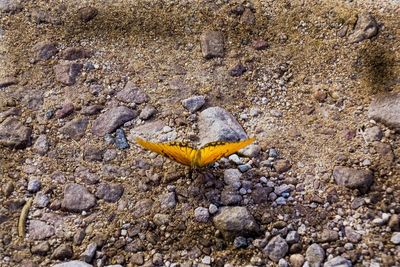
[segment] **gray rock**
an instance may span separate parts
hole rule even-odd
[[[152,263],[156,266],[162,266],[163,264],[163,255],[160,253],[155,253],[152,258]]]
[[[289,263],[283,258],[281,258],[278,262],[278,267],[289,267]]]
[[[341,185],[351,189],[358,189],[362,193],[366,193],[369,189],[373,182],[373,173],[369,170],[360,170],[352,168],[342,166],[338,166],[333,168],[333,177],[338,185]]]
[[[98,175],[90,171],[89,169],[85,168],[77,168],[75,171],[75,177],[79,178],[80,179],[86,184],[95,184],[99,182],[100,178]]]
[[[175,192],[167,192],[169,193],[165,193],[159,196],[159,200],[161,209],[164,210],[174,208],[176,205],[176,196]]]
[[[348,260],[341,256],[338,256],[331,259],[324,263],[323,267],[352,267],[352,264],[350,260]]]
[[[83,261],[88,263],[91,262],[96,252],[97,248],[97,244],[95,242],[91,242],[86,248],[84,252],[80,255],[80,259]]]
[[[81,20],[82,21],[86,23],[92,20],[97,16],[98,12],[98,10],[94,7],[89,6],[81,8],[78,10],[78,14]]]
[[[245,237],[239,236],[235,238],[233,244],[235,248],[244,248],[248,246],[247,239]]]
[[[355,198],[354,199],[351,204],[351,208],[353,209],[357,209],[365,204],[365,202],[364,198],[357,197]]]
[[[162,130],[166,125],[163,121],[159,120],[154,121],[148,122],[142,125],[138,126],[131,130],[129,137],[128,135],[128,140],[132,142],[134,142],[134,138],[139,135],[142,136],[147,139],[156,138]]]
[[[86,118],[77,118],[68,122],[60,129],[60,133],[61,133],[67,137],[72,139],[77,140],[81,139],[84,135],[88,124],[88,119]]]
[[[201,35],[200,39],[203,57],[207,59],[209,59],[215,57],[223,57],[224,55],[224,37],[222,33],[223,32],[213,31],[206,31]]]
[[[31,179],[28,183],[27,190],[34,193],[39,191],[41,187],[41,181],[38,179],[35,178]]]
[[[48,195],[42,192],[38,192],[35,197],[34,202],[35,206],[41,208],[47,207],[50,202],[50,199]]]
[[[73,244],[76,245],[81,245],[86,235],[85,231],[81,229],[80,229],[74,234],[73,239]]]
[[[298,243],[300,239],[299,233],[298,235],[297,231],[291,231],[287,234],[286,238],[286,242],[289,244],[291,244]]]
[[[241,164],[243,165],[239,165],[238,168],[240,171],[241,172],[243,173],[246,172],[251,169],[251,165],[247,164]]]
[[[369,107],[368,114],[369,118],[382,123],[399,131],[400,129],[400,93],[386,93],[375,96]]]
[[[286,199],[283,197],[279,197],[277,198],[276,198],[275,202],[279,205],[286,205]]]
[[[56,80],[65,85],[70,86],[76,83],[76,79],[83,67],[83,64],[71,62],[64,62],[56,65],[53,68],[55,75]]]
[[[372,127],[366,128],[364,132],[364,138],[369,142],[378,141],[382,139],[383,135],[382,131],[381,130],[378,126],[374,126]]]
[[[307,248],[306,253],[306,259],[311,267],[316,267],[321,266],[322,263],[325,258],[325,252],[323,248],[319,245],[315,243],[314,243]]]
[[[38,220],[30,220],[29,223],[28,231],[29,235],[30,238],[36,240],[42,240],[52,236],[55,234],[55,229],[53,226],[49,225],[42,221]]]
[[[242,173],[237,169],[226,169],[224,172],[224,180],[225,184],[229,186],[231,188],[236,190],[240,188],[241,184]]]
[[[289,249],[288,245],[284,239],[278,235],[274,237],[268,242],[267,246],[263,249],[263,253],[269,257],[272,261],[277,262],[286,255]]]
[[[82,115],[87,115],[89,116],[97,114],[105,107],[101,105],[89,105],[91,106],[86,106],[82,107],[81,112]]]
[[[32,246],[31,250],[32,254],[43,256],[47,255],[47,254],[50,250],[50,246],[49,242],[45,241],[44,241]]]
[[[170,218],[168,214],[164,214],[158,213],[154,215],[153,218],[154,223],[159,226],[164,225],[168,225],[170,221]]]
[[[64,118],[73,113],[73,112],[75,108],[73,104],[74,103],[69,102],[65,102],[60,109],[56,111],[55,116],[55,117],[59,119]]]
[[[101,183],[98,187],[97,185],[96,194],[95,192],[96,197],[103,199],[107,202],[115,203],[116,202],[120,199],[124,191],[124,187],[120,184],[113,184]]]
[[[210,215],[208,209],[203,207],[199,207],[195,209],[194,214],[195,218],[197,222],[208,222],[209,217]]]
[[[105,162],[108,162],[114,160],[117,156],[118,155],[117,150],[113,149],[107,149],[104,153],[103,158]]]
[[[239,193],[237,190],[233,189],[228,187],[223,190],[221,194],[221,200],[222,204],[227,206],[230,205],[236,205],[240,204],[243,198]]]
[[[69,259],[73,257],[73,253],[72,246],[68,244],[62,244],[56,248],[51,256],[52,259],[56,260],[60,260]]]
[[[30,144],[32,130],[28,127],[24,126],[19,120],[13,117],[7,117],[0,125],[0,145],[18,148],[23,148]]]
[[[144,261],[144,257],[143,253],[139,252],[140,253],[134,253],[130,258],[129,262],[135,265],[135,264],[141,266],[139,265],[143,265]]]
[[[391,239],[390,240],[393,244],[398,245],[400,244],[400,232],[394,232],[392,235]]]
[[[284,159],[279,159],[274,162],[273,167],[275,168],[276,172],[280,174],[289,171],[291,167],[291,165],[289,161]]]
[[[240,63],[238,64],[231,69],[230,68],[229,75],[233,77],[238,77],[244,74],[247,70],[247,68],[245,66]]]
[[[260,228],[255,220],[248,210],[244,207],[238,207],[222,207],[217,215],[213,219],[214,226],[223,233],[226,238],[232,238],[236,236],[247,236],[259,233]]]
[[[60,263],[53,265],[53,267],[93,267],[93,265],[87,263],[82,261],[73,260],[68,262]]]
[[[23,7],[21,3],[21,0],[0,0],[0,12],[9,13],[13,14],[21,11]]]
[[[291,191],[291,187],[290,186],[286,184],[282,184],[282,185],[277,186],[274,188],[274,192],[278,195],[281,195],[285,193],[289,193]]]
[[[140,104],[149,101],[149,97],[144,91],[134,84],[134,82],[130,81],[129,81],[121,91],[116,94],[116,98],[120,101],[127,103],[133,103]]]
[[[358,243],[360,242],[362,238],[361,234],[360,234],[351,228],[351,227],[347,226],[349,227],[345,227],[345,234],[348,240],[353,243]]]
[[[319,241],[323,243],[326,242],[331,242],[335,241],[339,239],[339,235],[337,231],[328,229],[324,229],[320,234],[319,237]]]
[[[242,127],[232,115],[224,109],[219,107],[211,107],[201,112],[199,116],[199,133],[202,146],[203,145],[213,141],[236,141],[247,138],[247,134],[245,132]]]
[[[33,48],[33,50],[35,54],[35,60],[38,61],[45,61],[50,59],[58,53],[58,50],[56,46],[56,43],[52,42],[43,41],[36,44]]]
[[[269,187],[256,187],[251,193],[251,197],[252,197],[255,204],[258,204],[265,203],[268,201],[269,195],[273,190],[273,188]]]
[[[140,113],[139,116],[139,118],[143,120],[147,120],[151,118],[157,111],[152,105],[146,105]]]
[[[83,186],[78,184],[70,183],[71,184],[67,184],[64,188],[64,197],[62,203],[62,207],[67,210],[69,211],[76,212],[80,212],[86,210],[88,210],[96,205],[96,200],[94,196]]]
[[[46,135],[44,134],[40,135],[39,135],[34,144],[32,148],[33,152],[35,153],[43,156],[44,155],[48,152],[49,148],[49,143]]]
[[[91,161],[102,161],[103,157],[104,151],[103,149],[96,146],[90,145],[86,145],[88,146],[84,147],[83,156],[84,160]]]
[[[259,145],[253,144],[251,144],[246,147],[240,150],[239,152],[243,155],[250,158],[254,158],[258,156],[261,151],[261,147]]]
[[[132,214],[134,218],[140,218],[149,214],[150,214],[151,211],[153,206],[153,201],[150,199],[144,199],[140,200],[134,205]]]
[[[116,131],[115,144],[117,147],[117,148],[121,150],[126,149],[130,147],[125,135],[125,131],[124,133],[123,129],[117,129]]]
[[[90,57],[92,53],[89,51],[83,48],[79,47],[67,47],[63,52],[61,56],[63,59],[68,60],[75,60],[84,58],[88,58]]]
[[[205,104],[206,100],[205,96],[192,96],[192,97],[182,100],[182,102],[181,102],[184,107],[192,113],[196,112],[197,111]]]
[[[214,214],[218,212],[218,207],[216,205],[212,204],[211,203],[208,209],[210,214]]]
[[[349,40],[351,43],[355,43],[360,42],[366,39],[370,39],[378,34],[378,25],[375,19],[371,14],[367,13],[364,13],[359,15],[353,33],[349,36]]]
[[[131,120],[137,117],[137,112],[128,108],[123,106],[118,106],[120,107],[115,107],[110,109],[98,116],[98,117],[93,124],[92,131],[95,135],[100,136],[111,133],[121,126],[126,122]]]

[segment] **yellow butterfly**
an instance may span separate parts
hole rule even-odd
[[[138,137],[134,138],[138,144],[147,149],[162,155],[181,164],[191,167],[191,168],[202,167],[206,166],[214,162],[223,157],[226,157],[245,147],[255,141],[255,138],[251,138],[236,142],[229,142],[219,141],[208,143],[203,146],[199,149],[194,148],[186,143],[180,142],[158,143],[149,142]]]

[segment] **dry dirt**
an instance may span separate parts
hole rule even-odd
[[[28,262],[51,267],[56,261],[49,256],[59,244],[72,243],[76,260],[86,246],[101,234],[106,240],[102,253],[93,263],[104,256],[103,264],[135,265],[130,261],[132,253],[117,245],[124,224],[138,225],[148,223],[142,250],[146,262],[151,261],[155,252],[163,254],[164,262],[197,264],[207,255],[211,255],[213,267],[229,263],[235,266],[255,265],[253,257],[258,256],[269,266],[277,264],[267,259],[257,247],[235,248],[232,242],[218,235],[212,223],[199,223],[194,220],[194,209],[201,206],[208,207],[210,202],[206,195],[223,180],[223,168],[235,165],[229,162],[211,171],[212,178],[198,174],[191,182],[184,177],[185,170],[174,163],[156,158],[131,143],[129,149],[118,151],[116,159],[109,162],[88,161],[83,158],[83,149],[90,145],[107,149],[116,148],[90,132],[90,126],[96,116],[92,116],[84,138],[77,141],[61,137],[59,129],[83,107],[94,104],[113,106],[117,102],[113,96],[129,81],[133,81],[149,95],[151,104],[158,110],[152,120],[162,119],[177,133],[177,139],[198,142],[198,125],[190,120],[190,113],[183,108],[180,101],[194,95],[207,95],[205,107],[220,106],[232,113],[250,136],[255,136],[262,150],[251,170],[244,174],[245,178],[256,183],[261,176],[274,177],[277,173],[265,171],[259,163],[267,159],[269,148],[277,148],[280,158],[289,160],[292,168],[275,180],[278,184],[291,179],[302,185],[293,195],[294,200],[285,205],[272,205],[272,201],[260,204],[245,204],[265,231],[272,231],[275,221],[284,221],[296,230],[302,224],[306,225],[306,233],[301,236],[299,254],[305,255],[308,246],[318,241],[318,234],[325,228],[335,227],[342,221],[361,213],[356,224],[364,226],[383,213],[400,213],[399,170],[400,141],[398,133],[378,123],[384,134],[382,142],[391,144],[396,159],[389,164],[382,163],[362,134],[363,129],[376,125],[367,116],[368,106],[376,93],[400,92],[399,42],[400,4],[396,1],[257,1],[242,3],[256,15],[254,24],[231,11],[242,2],[231,1],[23,1],[21,12],[1,14],[0,27],[4,32],[0,40],[0,77],[14,77],[18,83],[0,90],[0,112],[16,107],[21,110],[20,121],[33,129],[33,141],[41,134],[46,134],[50,144],[50,151],[44,156],[38,155],[29,147],[22,149],[0,148],[0,180],[2,185],[12,181],[14,190],[10,197],[0,194],[1,212],[7,219],[0,225],[0,266],[19,266]],[[97,174],[104,181],[121,183],[125,190],[118,203],[109,203],[99,200],[94,208],[84,214],[32,207],[27,222],[48,212],[64,223],[64,228],[49,240],[51,250],[44,256],[32,255],[31,248],[38,241],[18,238],[17,223],[22,207],[9,209],[5,202],[23,200],[33,195],[27,191],[27,183],[32,176],[40,177],[43,191],[51,195],[50,201],[62,200],[64,184],[52,183],[51,175],[57,172],[63,173],[69,182],[73,181],[75,169],[82,166]],[[357,266],[395,266],[399,264],[399,247],[389,242],[392,232],[384,226],[370,226],[359,244],[348,250],[342,249],[346,242],[342,237],[332,242],[320,242],[328,254],[346,256]],[[82,47],[93,52],[92,57],[76,61],[94,64],[95,70],[81,72],[73,86],[65,86],[55,79],[53,68],[60,60],[59,54],[49,60],[34,62],[33,46],[42,41],[55,42],[61,53],[66,47]],[[172,218],[167,226],[157,226],[151,221],[158,208],[142,219],[132,217],[134,203],[142,199],[154,199],[166,192],[167,185],[174,185],[177,192],[183,192],[175,208],[166,212]],[[337,185],[331,177],[335,165],[364,168],[365,159],[370,159],[375,181],[369,192],[364,195]],[[225,55],[221,58],[204,59],[201,50],[200,35],[207,30],[222,31],[225,41]],[[349,38],[359,15],[369,11],[378,21],[379,33],[375,36],[358,43],[350,43]],[[73,116],[61,120],[45,118],[47,111],[59,108],[67,101],[75,104]],[[86,6],[96,7],[98,15],[86,24],[79,19],[78,10]],[[59,18],[61,23],[35,23],[32,13],[36,10],[46,11],[50,18]],[[368,200],[362,211],[350,209],[350,205],[357,196]],[[228,72],[239,63],[243,64],[248,70],[239,77],[231,77]],[[71,240],[78,229],[84,229],[86,236],[82,244],[76,245]],[[255,50],[252,44],[257,39],[265,40],[269,46],[263,50]],[[98,95],[91,93],[92,84],[99,84],[104,88]],[[322,200],[315,208],[310,204],[316,195]],[[339,38],[338,33],[344,25],[348,27],[346,35]],[[124,126],[126,133],[137,125],[133,122]],[[325,206],[332,194],[338,199]],[[252,109],[260,110],[257,116],[249,115]],[[89,191],[94,192],[97,185],[87,185]],[[148,188],[144,190],[140,186],[144,180]],[[289,262],[290,251],[285,259]]]

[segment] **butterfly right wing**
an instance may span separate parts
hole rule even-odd
[[[172,160],[184,165],[188,166],[192,166],[192,160],[196,154],[196,150],[187,144],[178,142],[162,143],[155,143],[147,141],[136,136],[135,140],[139,145],[147,149],[162,155]]]
[[[199,167],[206,166],[214,162],[223,157],[226,157],[234,153],[252,143],[255,141],[255,138],[251,138],[236,142],[230,142],[218,141],[209,143],[205,145],[199,150],[200,158],[197,163]]]

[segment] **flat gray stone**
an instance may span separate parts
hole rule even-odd
[[[134,103],[139,104],[144,103],[150,100],[149,96],[141,89],[137,86],[131,81],[129,81],[121,91],[116,94],[116,98],[120,101],[127,103]]]
[[[19,148],[23,148],[27,146],[31,139],[31,135],[32,131],[31,128],[24,126],[17,118],[11,117],[7,117],[0,125],[0,145],[11,147]]]
[[[60,129],[60,133],[61,133],[67,137],[72,139],[77,140],[81,139],[84,135],[89,121],[88,120],[87,118],[77,118],[68,122]]]
[[[324,263],[323,267],[351,267],[352,265],[351,261],[346,259],[345,258],[341,256],[338,256],[331,259]]]
[[[222,207],[217,215],[213,219],[214,226],[223,233],[226,238],[233,238],[237,236],[248,236],[256,234],[259,232],[260,228],[258,224],[250,213],[245,207],[238,206],[236,207]]]
[[[307,248],[306,253],[306,259],[311,267],[316,266],[320,266],[325,258],[325,252],[323,248],[318,244],[314,243]]]
[[[213,141],[238,141],[242,139],[247,139],[247,135],[240,124],[237,121],[234,116],[224,109],[220,107],[211,107],[201,112],[199,116],[199,134],[201,142],[201,145],[203,145]]]
[[[31,239],[38,240],[42,240],[50,237],[54,235],[55,233],[55,229],[53,226],[49,225],[45,222],[38,220],[29,220],[29,225],[28,230],[29,236]]]
[[[269,257],[272,261],[277,262],[284,257],[287,253],[289,249],[289,247],[285,240],[286,239],[284,239],[278,235],[274,237],[268,242],[267,246],[263,249],[263,253]]]
[[[83,67],[83,65],[79,63],[69,62],[65,62],[55,65],[53,68],[55,75],[56,80],[65,85],[70,86],[76,83],[76,79]]]
[[[76,212],[80,212],[86,210],[88,210],[96,205],[96,200],[94,196],[83,186],[78,184],[70,183],[71,184],[67,184],[64,188],[64,197],[62,203],[62,207],[69,211]]]
[[[359,15],[353,32],[349,37],[349,41],[352,43],[357,43],[362,41],[366,39],[370,39],[378,34],[378,23],[377,23],[375,18],[369,13],[363,13]]]
[[[360,170],[352,168],[341,166],[336,166],[333,171],[333,177],[338,185],[341,185],[351,189],[358,189],[362,193],[366,193],[369,189],[372,184],[374,179],[372,171],[368,170]]]
[[[192,97],[185,99],[181,101],[182,105],[189,111],[192,113],[196,112],[197,111],[205,104],[206,100],[207,99],[203,96],[192,96]]]
[[[400,93],[386,93],[375,96],[369,107],[368,114],[369,118],[382,123],[389,127],[390,127],[400,132]]]
[[[207,59],[209,59],[215,57],[223,57],[224,55],[224,37],[222,33],[223,32],[213,31],[206,31],[201,35],[200,39],[203,57]]]
[[[55,267],[93,267],[93,265],[87,263],[82,261],[75,260],[67,262],[61,263],[59,263],[52,266]]]
[[[92,131],[95,135],[100,136],[114,132],[114,131],[125,123],[133,119],[138,116],[137,112],[124,106],[115,107],[110,109],[98,116],[98,117],[93,124]]]

